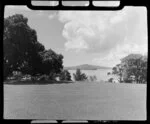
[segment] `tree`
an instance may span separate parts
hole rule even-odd
[[[97,80],[97,78],[94,74],[94,76],[89,76],[89,81],[93,81],[92,82]]]
[[[87,79],[87,78],[86,74],[81,72],[80,69],[77,69],[75,74],[74,72],[73,74],[75,81],[83,81]]]
[[[108,72],[107,75],[111,75],[111,72]]]
[[[94,74],[93,78],[95,82],[97,79],[97,78]]]
[[[60,54],[56,54],[53,50],[49,49],[50,50],[46,50],[40,53],[41,59],[42,57],[42,64],[40,65],[43,65],[39,67],[39,71],[40,69],[41,73],[50,75],[48,74],[52,73],[56,73],[56,74],[60,73],[63,68],[63,64],[62,66],[63,62],[63,56]]]
[[[71,81],[71,76],[68,70],[63,70],[60,74],[60,80],[63,81]]]
[[[4,66],[4,79],[14,71],[19,71],[26,70],[30,71],[27,69],[23,69],[26,68],[29,62],[29,61],[33,61],[39,62],[35,60],[33,59],[38,56],[38,52],[43,51],[45,50],[44,46],[37,41],[37,38],[36,31],[30,28],[28,24],[27,25],[28,19],[23,16],[24,15],[17,14],[12,16],[11,16],[4,19],[4,24],[3,43],[3,48],[4,48],[3,52],[4,56],[3,60]],[[29,69],[31,69],[30,66]]]
[[[108,82],[113,83],[113,78],[109,78],[108,81]]]
[[[145,56],[143,56],[139,54],[131,54],[125,57],[121,60],[122,64],[124,64],[124,68],[125,66],[124,70],[125,74],[124,79],[125,80],[131,79],[129,80],[130,82],[135,81],[137,83],[146,83],[147,81],[147,57]]]
[[[112,70],[112,74],[117,75],[119,77],[119,81],[121,82],[132,83],[134,80],[137,83],[146,83],[147,81],[147,56],[144,56],[140,54],[129,54],[129,55],[121,59],[121,63],[116,65]]]
[[[33,76],[46,74],[47,76],[48,74],[50,78],[52,77],[56,74],[60,73],[63,68],[63,56],[60,54],[56,54],[53,50],[49,49],[50,50],[45,50],[45,48],[42,44],[37,41],[37,35],[35,30],[30,28],[28,24],[28,19],[24,17],[24,16],[20,14],[16,14],[16,15],[11,16],[4,19],[4,27],[3,44],[4,50],[3,52],[4,56],[3,60],[4,66],[4,79],[5,79],[10,75],[11,75],[13,71],[18,71],[22,73],[23,74],[28,74]]]
[[[122,78],[123,74],[123,68],[122,64],[117,64],[116,66],[112,68],[112,74],[118,76],[118,80],[120,83],[124,80],[122,80],[123,76]]]

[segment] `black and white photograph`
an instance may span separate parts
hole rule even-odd
[[[125,6],[120,10],[111,11],[81,10],[33,10],[24,5],[6,5],[4,9],[3,53],[3,69],[4,105],[4,119],[27,119],[60,120],[143,120],[147,120],[147,109],[146,104],[147,98],[147,77],[148,43],[148,35],[147,8],[143,6]],[[105,2],[106,1],[101,2],[95,1],[94,5],[99,6],[103,5],[108,6],[117,6],[118,3],[109,1]],[[37,5],[44,3],[42,5],[57,6],[59,1],[51,1],[43,2],[37,1],[32,4]],[[76,4],[79,6],[88,6],[89,2],[87,1],[83,1],[79,4],[67,1],[63,4],[72,6]]]

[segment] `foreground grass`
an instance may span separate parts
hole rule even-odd
[[[117,84],[94,82],[90,83],[86,82],[77,82],[75,83],[64,84],[42,85],[4,85],[4,118],[9,119],[55,119],[59,120],[63,119],[63,120],[67,119],[68,120],[76,119],[81,120],[146,120],[146,85],[142,84]]]

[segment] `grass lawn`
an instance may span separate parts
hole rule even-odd
[[[146,120],[146,84],[116,84],[97,82],[82,82],[78,83],[76,82],[67,84],[64,83],[60,84],[34,85],[10,85],[4,84],[4,118],[7,119],[61,119],[66,120],[64,119],[71,120],[75,119],[82,120]]]

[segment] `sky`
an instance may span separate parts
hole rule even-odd
[[[119,63],[120,63],[120,59],[126,56],[131,53],[138,53],[146,55],[148,50],[147,25],[147,11],[146,7],[141,7],[125,6],[122,10],[116,11],[46,11],[32,10],[25,6],[5,6],[5,12],[4,16],[7,17],[16,14],[22,14],[28,18],[28,24],[31,28],[35,29],[37,33],[38,41],[44,45],[46,49],[51,49],[60,54],[64,55],[63,64],[65,66],[71,66],[83,64],[90,64],[95,65],[112,67]],[[55,3],[49,3],[49,5],[55,5]]]

